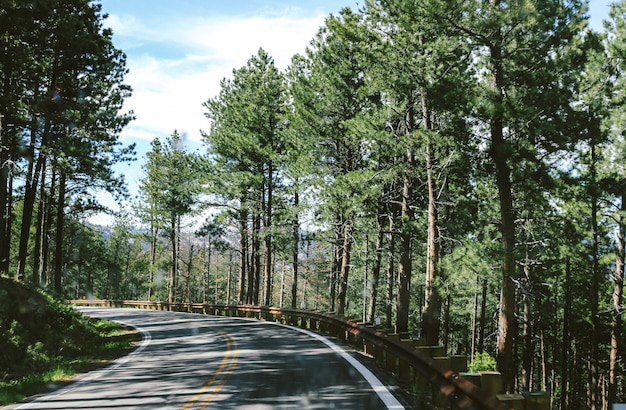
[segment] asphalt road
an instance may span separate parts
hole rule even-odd
[[[145,335],[143,341],[133,353],[114,362],[107,367],[86,374],[63,388],[9,407],[13,409],[261,409],[400,409],[405,407],[358,358],[330,340],[307,331],[268,322],[239,318],[208,316],[172,312],[126,309],[81,308],[85,314],[117,321],[136,327]]]

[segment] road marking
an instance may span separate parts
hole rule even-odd
[[[297,327],[275,322],[267,321],[266,323],[275,325],[298,331],[318,340],[322,342],[339,355],[350,364],[364,377],[388,409],[406,409],[389,390],[370,370],[355,358],[349,354],[342,348],[325,337],[311,331]]]
[[[197,409],[203,409],[219,392],[230,376],[238,360],[238,356],[239,352],[236,341],[226,333],[212,328],[211,330],[221,335],[226,342],[226,352],[218,368],[215,373],[201,388],[196,395],[180,410],[186,410],[192,408],[205,394],[209,395],[198,405]],[[214,386],[213,385],[220,376],[222,376],[218,384]],[[207,324],[202,326],[210,328]],[[228,369],[224,370],[228,365]],[[207,393],[210,388],[211,390]]]

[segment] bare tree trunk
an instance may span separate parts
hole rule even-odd
[[[154,293],[154,280],[156,268],[156,251],[158,236],[158,228],[151,222],[150,233],[150,251],[149,274],[148,301],[152,300]]]
[[[474,296],[474,300],[471,325],[472,323],[471,338],[471,348],[470,361],[473,361],[475,356],[476,351],[477,333],[478,309],[479,298],[478,293],[478,289],[480,282],[480,278],[477,274],[476,281],[476,288]]]
[[[247,261],[248,256],[247,252],[248,248],[248,228],[247,230],[248,217],[244,212],[240,212],[240,250],[239,255],[240,259],[239,266],[239,274],[238,297],[238,304],[247,303],[246,288],[246,275],[248,266]]]
[[[566,260],[565,282],[563,286],[564,300],[564,305],[563,310],[564,314],[563,321],[563,334],[561,354],[561,390],[560,405],[561,409],[565,409],[569,408],[569,376],[569,367],[571,339],[570,330],[572,299],[571,293],[568,289],[571,283],[571,270],[570,259]]]
[[[342,250],[341,266],[339,282],[339,291],[337,299],[337,314],[341,315],[345,314],[347,290],[350,267],[352,242],[352,223],[351,219],[346,219],[343,229],[343,234],[344,234]]]
[[[38,186],[38,182],[45,159],[45,154],[41,152],[37,156],[35,153],[37,127],[33,126],[31,133],[31,139],[28,151],[29,164],[26,179],[21,223],[20,238],[18,253],[17,274],[18,280],[23,281],[25,277],[25,269],[28,253],[28,245],[30,237],[30,230]],[[44,144],[45,138],[49,130],[50,125],[48,120],[45,127],[42,145]]]
[[[395,268],[395,244],[393,236],[395,216],[390,216],[389,221],[389,227],[388,240],[389,248],[388,252],[387,271],[386,301],[385,308],[385,328],[391,328],[392,326],[393,315],[395,280],[396,275]]]
[[[258,305],[260,301],[260,289],[261,267],[261,215],[255,214],[253,217],[252,251],[251,257],[253,264],[253,290],[251,304]]]
[[[264,234],[266,253],[264,271],[265,269],[265,305],[269,307],[272,303],[273,266],[272,232],[273,216],[272,214],[273,210],[273,165],[271,160],[268,164],[267,189],[267,197],[265,207],[265,224],[264,222],[265,236]]]
[[[591,335],[590,370],[590,406],[591,410],[597,410],[599,401],[598,393],[599,385],[598,350],[600,326],[599,309],[599,298],[598,294],[600,273],[599,260],[599,229],[597,220],[598,206],[598,199],[594,190],[592,190],[591,201],[591,221],[593,233],[592,234],[592,276],[590,290],[591,319],[592,327]],[[595,142],[591,140],[591,176],[592,184],[596,185],[596,163],[597,159]]]
[[[228,278],[227,279],[227,289],[226,300],[226,304],[229,305],[231,304],[231,298],[232,298],[231,294],[233,267],[233,253],[231,250],[229,253]]]
[[[63,263],[63,244],[64,218],[65,197],[66,191],[66,173],[61,170],[59,177],[59,181],[57,210],[55,255],[54,268],[54,289],[57,295],[62,295]]]
[[[40,181],[40,198],[37,213],[36,228],[33,265],[32,283],[36,286],[40,286],[43,276],[42,261],[44,258],[44,237],[47,233],[45,229],[46,219],[46,208],[48,205],[48,199],[45,187],[45,181],[46,167],[45,163],[42,172],[42,177]]]
[[[532,387],[534,348],[533,338],[532,307],[532,286],[533,288],[531,273],[529,244],[527,242],[526,247],[526,257],[523,267],[525,275],[526,288],[523,294],[523,341],[522,366],[522,389],[525,391],[531,391]]]
[[[176,222],[176,218],[172,215],[170,222],[170,227],[171,257],[171,263],[169,279],[168,288],[168,303],[172,304],[176,302],[176,295],[177,257],[178,253],[177,251],[176,230],[177,226]]]
[[[625,258],[626,224],[624,223],[623,216],[626,209],[626,192],[621,197],[621,211],[619,216],[616,265],[614,281],[613,302],[613,313],[611,327],[611,345],[609,366],[608,405],[610,407],[617,401],[617,386],[618,376],[621,372],[619,360],[621,352],[621,346],[620,342],[622,322],[621,316],[622,310],[621,306],[623,297],[624,273]]]
[[[330,308],[329,306],[330,311],[335,311],[336,299],[337,284],[341,267],[342,255],[342,245],[344,236],[343,234],[344,224],[341,215],[337,214],[335,222],[333,252],[333,259],[330,276]]]
[[[515,211],[513,205],[511,175],[511,171],[508,164],[507,144],[504,137],[503,110],[504,91],[504,78],[502,64],[502,52],[501,45],[496,41],[489,45],[493,94],[495,111],[492,116],[490,126],[491,142],[489,153],[495,166],[496,184],[498,189],[500,208],[503,260],[500,305],[498,320],[497,357],[498,369],[502,375],[502,392],[513,392],[515,385],[515,370],[513,352],[514,341],[517,325],[515,314],[516,308],[515,285],[515,260],[514,256],[515,242]],[[501,0],[490,0],[492,7],[499,7]]]
[[[413,213],[411,207],[411,203],[413,195],[413,178],[412,174],[415,163],[414,155],[410,147],[406,153],[406,165],[407,169],[404,172],[403,190],[401,210],[401,218],[402,224],[400,227],[400,255],[398,267],[398,285],[397,306],[396,333],[408,332],[408,326],[410,295],[410,287],[412,267],[412,234],[410,224],[407,222],[413,220]]]
[[[299,194],[296,189],[296,191],[294,194],[294,208],[295,214],[292,225],[292,236],[293,240],[292,259],[293,278],[291,290],[291,307],[296,309],[297,305],[298,273],[299,261],[300,231],[299,218],[297,213],[299,205]]]
[[[11,154],[10,156],[11,146],[8,134],[4,131],[3,124],[4,115],[0,112],[0,274],[8,275],[9,271],[9,266],[11,239],[11,230],[9,229],[10,215],[9,199],[12,195],[12,190],[9,189],[10,174],[11,168]],[[10,76],[4,76],[5,82],[4,90],[7,90]]]
[[[373,322],[376,310],[378,291],[382,261],[382,252],[384,244],[384,240],[385,234],[384,229],[385,215],[384,215],[380,205],[377,218],[377,236],[375,254],[375,258],[372,270],[372,274],[370,292],[370,297],[368,309],[366,317],[366,321]]]
[[[427,345],[437,345],[439,342],[439,335],[441,323],[441,307],[442,303],[436,283],[440,275],[438,264],[439,251],[438,230],[438,216],[436,204],[436,194],[435,183],[433,174],[435,161],[432,144],[428,144],[426,148],[426,168],[428,195],[428,218],[427,241],[426,270],[425,293],[425,303],[422,316],[422,325],[421,334]]]
[[[185,280],[185,295],[184,299],[187,303],[191,304],[192,300],[191,295],[191,282],[193,263],[193,259],[194,247],[192,243],[190,246],[189,257],[188,261],[187,272]],[[181,258],[182,260],[182,255]]]

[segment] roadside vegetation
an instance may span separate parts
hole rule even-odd
[[[129,352],[140,335],[116,323],[83,316],[72,307],[49,296],[41,290],[4,278],[0,278],[0,405],[15,402],[33,394],[57,387],[71,378],[74,374],[87,371],[104,365],[116,358]]]

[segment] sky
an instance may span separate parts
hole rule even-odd
[[[206,111],[202,104],[220,93],[220,80],[231,77],[232,70],[241,68],[262,46],[274,60],[280,70],[288,68],[293,54],[302,53],[330,14],[337,14],[346,6],[355,10],[362,7],[364,0],[97,0],[108,17],[102,25],[113,29],[113,44],[126,53],[128,73],[124,82],[132,87],[133,95],[125,101],[124,111],[132,110],[136,118],[121,132],[120,141],[125,144],[137,143],[137,160],[131,164],[117,164],[114,170],[125,175],[131,195],[136,195],[138,182],[143,176],[142,169],[151,141],[157,137],[163,141],[176,130],[183,136],[189,150],[203,150],[200,130],[209,131],[210,122],[204,115]],[[608,18],[610,0],[590,0],[590,27],[602,31],[602,20]],[[120,209],[108,194],[101,192],[98,196],[101,203],[115,210]],[[90,218],[91,223],[112,224],[112,216],[98,215]]]

